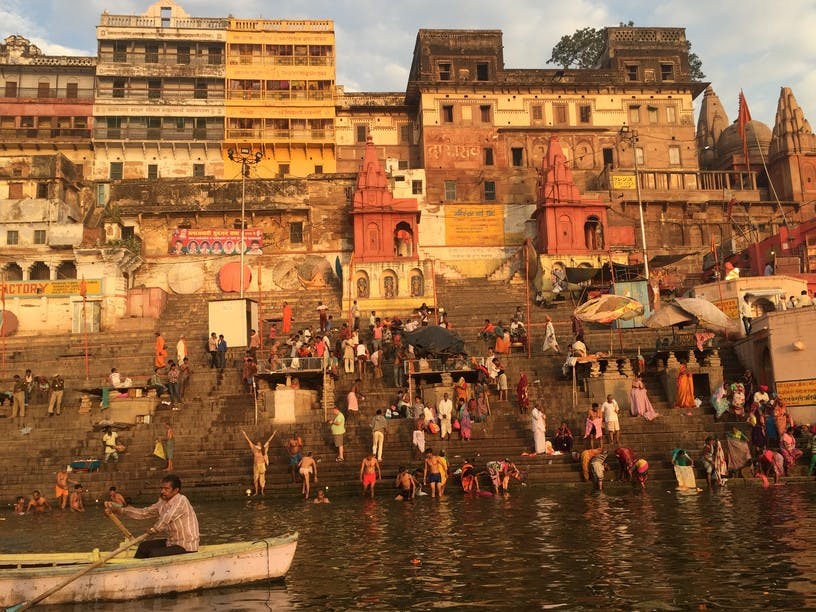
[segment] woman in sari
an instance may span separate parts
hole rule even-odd
[[[510,337],[509,330],[506,331],[502,323],[498,322],[494,328],[494,333],[496,337],[494,351],[498,354],[510,354]]]
[[[719,420],[721,416],[727,412],[730,407],[730,402],[728,396],[729,391],[727,382],[723,380],[723,382],[712,395],[711,401],[715,414],[715,419]]]
[[[462,407],[459,413],[458,417],[460,425],[459,434],[460,432],[460,439],[465,440],[471,440],[472,420],[468,408],[466,404],[462,404]]]
[[[461,399],[467,401],[468,387],[464,377],[460,377],[458,381],[454,386],[455,398],[454,398],[457,403]]]
[[[788,414],[785,401],[780,397],[776,397],[772,405],[773,407],[773,416],[775,423],[776,435],[774,439],[781,439],[782,434],[787,431],[788,427],[794,425]]]
[[[573,435],[566,422],[562,421],[553,439],[553,447],[556,452],[571,453],[573,444]]]
[[[692,490],[698,490],[696,486],[696,480],[693,468],[693,461],[686,451],[680,447],[672,451],[672,462],[678,484],[677,489],[681,491]]]
[[[639,374],[632,384],[630,395],[630,413],[634,416],[641,416],[650,421],[659,416],[648,397],[647,391],[640,375]]]
[[[520,413],[525,413],[529,407],[529,382],[526,373],[522,372],[516,389],[516,397]]]
[[[164,339],[160,332],[156,332],[156,338],[154,350],[155,356],[154,363],[155,367],[160,368],[166,367],[166,362],[167,352]]]
[[[472,493],[479,492],[479,485],[477,476],[473,464],[469,459],[465,459],[465,463],[462,465],[460,478],[462,487],[465,493]]]
[[[780,452],[784,459],[784,464],[786,475],[789,470],[803,454],[802,450],[796,448],[796,441],[793,435],[793,427],[788,427],[780,438]]]
[[[742,382],[735,382],[730,386],[731,394],[731,406],[735,414],[740,417],[744,416],[745,398],[745,388]]]
[[[677,389],[674,407],[688,410],[696,407],[694,395],[693,376],[685,363],[682,363],[679,370],[677,380]]]

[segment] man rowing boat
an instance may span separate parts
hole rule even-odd
[[[187,497],[180,493],[181,482],[178,476],[170,474],[161,480],[160,497],[156,503],[145,508],[122,507],[114,502],[106,501],[104,505],[107,513],[120,514],[127,517],[139,520],[158,518],[155,524],[148,530],[149,534],[164,532],[167,536],[166,539],[144,541],[139,545],[134,558],[149,558],[182,554],[197,551],[199,543],[199,526],[195,512]]]

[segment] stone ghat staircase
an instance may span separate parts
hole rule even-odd
[[[273,428],[264,412],[255,426],[255,403],[242,389],[238,367],[241,354],[233,354],[223,375],[207,367],[203,342],[208,334],[207,302],[213,295],[172,296],[160,322],[140,330],[126,330],[88,335],[90,377],[85,377],[83,336],[58,336],[7,339],[7,376],[31,366],[35,373],[49,376],[59,370],[67,379],[65,406],[62,417],[45,418],[45,398],[35,396],[24,424],[33,428],[27,435],[20,434],[22,423],[0,418],[0,434],[6,442],[0,449],[0,499],[10,500],[37,487],[51,495],[56,470],[72,460],[101,456],[100,433],[92,425],[105,416],[95,407],[91,415],[77,415],[78,387],[100,385],[113,365],[136,378],[146,377],[152,369],[154,330],[162,329],[172,356],[178,335],[186,334],[194,372],[189,394],[180,411],[160,411],[152,424],[136,425],[121,435],[129,446],[118,464],[105,466],[101,472],[76,474],[93,499],[102,498],[113,483],[130,496],[153,499],[165,463],[151,456],[155,440],[164,436],[163,419],[171,419],[176,439],[175,467],[195,496],[241,496],[251,481],[251,455],[240,430],[245,429],[253,439],[266,439]],[[532,357],[516,352],[505,358],[511,388],[509,401],[497,401],[494,389],[491,398],[493,413],[488,422],[474,425],[472,441],[446,441],[427,435],[427,447],[446,450],[454,469],[467,456],[481,468],[487,460],[508,457],[528,473],[530,483],[579,483],[579,465],[566,456],[521,457],[533,445],[528,416],[518,414],[513,391],[521,371],[529,373],[532,400],[541,402],[548,416],[548,437],[564,419],[576,435],[575,451],[583,449],[583,418],[590,399],[579,389],[577,406],[573,407],[571,382],[560,378],[563,355],[541,355],[540,348],[544,315],[552,315],[564,349],[570,340],[569,316],[573,304],[560,303],[552,310],[532,308]],[[282,444],[289,432],[296,430],[319,461],[320,485],[357,490],[360,461],[370,446],[369,420],[377,408],[385,408],[394,401],[396,391],[391,385],[390,366],[385,364],[386,381],[364,380],[365,401],[358,421],[348,423],[346,462],[338,464],[321,409],[296,427],[284,426],[273,443],[267,480],[270,494],[298,494],[300,485],[292,485]],[[655,378],[647,375],[650,396],[661,417],[650,423],[627,415],[627,407],[622,405],[622,442],[650,461],[652,479],[674,480],[668,453],[673,447],[686,446],[694,456],[709,433],[724,434],[733,424],[714,423],[709,407],[691,417],[667,407]],[[475,338],[484,318],[508,320],[518,305],[524,304],[525,293],[523,285],[483,281],[439,281],[439,303],[448,311],[455,330],[465,337],[470,354],[483,355],[485,346]],[[384,456],[384,486],[388,489],[399,465],[422,466],[411,450],[412,424],[405,420],[390,421]],[[314,308],[319,299],[336,309],[329,290],[302,295],[271,294],[265,298],[262,316],[277,315],[283,298],[294,304],[298,325],[318,322]],[[637,347],[653,346],[656,335],[652,330],[625,330],[621,335],[626,353],[634,357]],[[588,330],[587,341],[591,349],[609,347],[609,330],[600,328]],[[337,397],[345,395],[354,378],[344,374],[337,383]],[[739,370],[733,355],[724,350],[723,361],[730,373]],[[613,337],[617,351],[619,337],[616,331]]]

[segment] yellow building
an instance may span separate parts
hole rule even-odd
[[[335,84],[336,64],[334,26],[331,20],[311,20],[281,21],[230,18],[226,35],[226,129],[222,153],[225,160],[229,159],[229,151],[263,153],[255,169],[259,179],[335,172],[336,166],[334,126],[335,116]],[[236,165],[234,174],[225,169],[225,177],[240,176],[240,168]]]

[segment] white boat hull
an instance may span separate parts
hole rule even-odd
[[[283,577],[289,569],[296,549],[298,533],[286,536],[250,542],[203,547],[196,553],[148,559],[115,558],[69,584],[46,599],[44,604],[75,603],[97,601],[121,601],[242,584]],[[83,568],[83,563],[71,563],[71,555],[1,555],[0,563],[4,568],[0,573],[0,606],[9,607],[31,599],[59,584]],[[53,565],[46,567],[29,567],[48,558]]]

